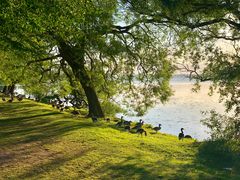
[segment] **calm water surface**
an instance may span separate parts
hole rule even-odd
[[[171,82],[172,87],[175,93],[165,105],[159,104],[152,108],[142,117],[136,117],[129,116],[123,115],[126,120],[138,121],[141,118],[147,123],[156,126],[160,123],[162,124],[162,132],[172,134],[177,136],[183,126],[185,130],[185,134],[188,134],[195,138],[199,140],[207,139],[209,136],[207,128],[201,124],[200,120],[206,117],[200,111],[206,111],[214,109],[218,112],[223,113],[224,111],[224,106],[218,102],[218,95],[208,96],[209,89],[209,83],[202,83],[200,92],[196,93],[192,92],[191,89],[194,84],[182,76],[176,76]],[[119,114],[117,116],[119,117],[123,114]]]

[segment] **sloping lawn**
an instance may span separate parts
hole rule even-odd
[[[27,100],[11,103],[3,102],[0,103],[0,179],[130,179],[140,179],[144,180],[149,179],[240,179],[238,172],[223,169],[224,165],[219,166],[209,165],[204,157],[199,155],[199,149],[200,143],[190,140],[179,141],[177,137],[160,133],[156,134],[151,130],[147,128],[148,136],[142,137],[115,127],[115,122],[108,123],[104,121],[94,123],[89,119],[82,117],[76,117],[67,112],[60,112],[47,105]],[[215,156],[215,161],[221,161],[221,157],[217,158]],[[201,149],[201,155],[205,150]]]

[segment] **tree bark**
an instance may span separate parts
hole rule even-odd
[[[15,84],[13,84],[9,86],[9,90],[8,91],[10,95],[10,98],[13,102],[14,96]]]
[[[61,57],[69,64],[75,77],[80,83],[84,91],[87,98],[89,111],[88,117],[104,117],[104,113],[103,112],[98,98],[95,89],[87,72],[84,65],[84,40],[82,43],[79,47],[69,45],[63,41],[62,41],[60,42],[59,43],[59,49]]]

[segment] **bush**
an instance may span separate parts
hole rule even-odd
[[[222,140],[220,139],[227,140],[239,140],[240,138],[240,118],[236,116],[232,117],[224,115],[219,114],[215,111],[214,110],[210,111],[210,117],[207,118],[200,121],[211,130],[210,132],[211,138],[213,140]]]
[[[122,110],[120,106],[112,102],[105,101],[101,103],[102,109],[104,111],[105,115],[116,115],[114,114],[118,113],[122,112]]]
[[[236,168],[240,166],[240,142],[236,141],[217,140],[215,141],[206,141],[200,144],[198,156],[201,161],[205,164],[207,164],[213,167],[222,168],[230,167],[234,167]]]
[[[199,149],[199,158],[209,165],[216,167],[220,167],[224,168],[231,167],[234,173],[239,173],[240,165],[240,121],[238,116],[234,116],[232,117],[224,115],[219,114],[215,111],[210,111],[210,117],[202,120],[202,123],[207,126],[210,130],[211,139],[210,141],[206,141],[202,143]]]

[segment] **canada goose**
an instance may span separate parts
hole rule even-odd
[[[136,132],[139,134],[141,134],[141,137],[144,132],[146,137],[147,136],[147,132],[143,129],[141,127],[139,130],[138,128]]]
[[[110,122],[110,118],[108,118],[104,119],[108,122]]]
[[[181,134],[180,132],[178,136],[179,140],[183,140],[184,137],[184,133],[183,132],[184,128],[181,128]]]
[[[121,127],[123,124],[123,120],[120,120],[120,121],[116,123],[117,128],[118,127]]]
[[[141,118],[137,124],[136,122],[136,125],[131,129],[140,129],[144,123],[144,120],[143,122]]]
[[[191,139],[193,138],[189,135],[184,135],[183,131],[184,129],[185,128],[181,128],[181,133],[179,133],[179,137],[178,135],[179,140],[183,140],[185,138]]]
[[[124,122],[123,117],[122,115],[120,121],[116,123],[117,128],[118,127],[121,127],[123,124]]]
[[[128,131],[130,131],[131,127],[130,129],[130,126],[125,126],[125,128],[124,129]]]
[[[188,138],[192,139],[193,138],[189,135],[185,135],[184,138]]]
[[[155,130],[157,134],[157,131],[161,130],[161,125],[160,123],[158,127],[154,127],[153,130]]]
[[[136,126],[138,126],[142,125],[143,120],[141,118],[137,124],[136,122]]]
[[[191,139],[193,138],[189,135],[184,135],[183,131],[184,129],[182,127],[181,131],[183,135],[183,138],[181,139],[186,138]],[[180,132],[179,136],[181,134]]]
[[[124,121],[123,124],[126,125],[130,126],[131,125],[131,121]]]
[[[120,121],[121,122],[123,123],[124,121],[123,116],[121,116]]]
[[[119,122],[117,122],[116,125],[117,127],[121,127],[123,122],[121,121]]]
[[[25,96],[20,94],[19,93],[16,97],[18,101],[22,101]]]
[[[4,97],[2,97],[2,101],[6,101],[6,98]]]
[[[18,102],[19,101],[22,101],[24,99],[21,97],[17,97]]]

